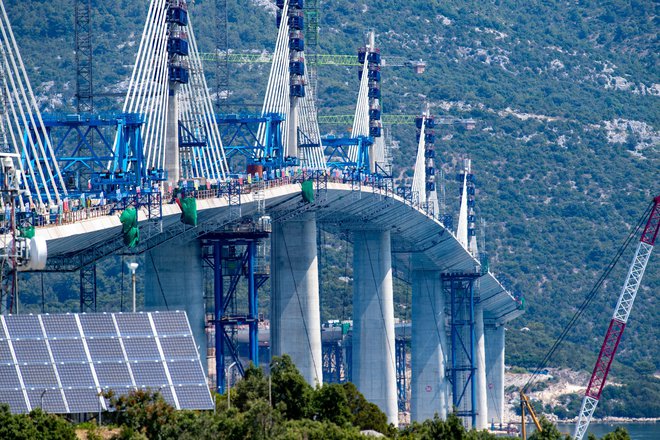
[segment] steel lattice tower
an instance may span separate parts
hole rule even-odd
[[[93,61],[91,30],[91,0],[76,0],[75,5],[75,51],[76,73],[76,109],[78,114],[85,112],[90,113],[94,112],[93,91]],[[96,311],[96,264],[91,265],[80,269],[80,312]]]
[[[76,73],[76,107],[78,113],[85,112],[93,112],[94,107],[93,102],[93,77],[92,54],[91,29],[91,0],[76,0],[75,5],[75,51]]]
[[[228,24],[228,15],[227,0],[215,0],[216,26],[216,51],[218,58],[216,65],[216,108],[222,109],[222,101],[228,101],[229,77],[229,69],[228,65],[229,61]],[[223,92],[225,93],[223,98]]]

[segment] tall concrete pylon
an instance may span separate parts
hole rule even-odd
[[[313,386],[322,385],[322,353],[320,319],[318,266],[316,236],[316,215],[311,213],[295,220],[284,222],[275,222],[271,237],[271,334],[272,354],[276,356],[288,354],[308,383]]]
[[[353,323],[352,358],[352,378],[359,391],[371,402],[377,405],[386,415],[389,423],[398,426],[395,343],[390,230],[356,230],[353,234],[354,242]]]
[[[412,320],[411,361],[412,365],[411,388],[411,420],[421,422],[427,419],[432,419],[436,413],[442,419],[446,419],[449,402],[448,397],[448,385],[446,376],[447,356],[447,345],[445,325],[445,301],[439,272],[427,270],[414,270],[412,274]]]

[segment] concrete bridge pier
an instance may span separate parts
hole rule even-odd
[[[322,384],[322,353],[317,249],[316,238],[316,217],[314,213],[308,213],[295,220],[274,223],[271,237],[271,347],[273,355],[278,356],[285,354],[289,355],[307,382],[313,386]]]
[[[475,326],[474,326],[476,346],[476,360],[475,364],[476,368],[476,410],[477,414],[476,421],[476,429],[487,429],[487,395],[486,372],[485,342],[484,333],[484,326],[483,307],[481,302],[477,302],[474,307],[475,315]]]
[[[390,234],[389,230],[355,230],[353,234],[354,242],[354,253],[352,371],[352,378],[359,391],[371,402],[377,405],[387,416],[388,422],[398,426],[395,343]]]
[[[439,272],[426,270],[414,270],[412,274],[412,360],[411,397],[411,420],[421,422],[427,419],[432,419],[436,413],[442,419],[446,419],[448,400],[448,385],[445,373],[447,356],[447,346],[445,324],[445,301]]]
[[[505,345],[505,327],[500,323],[499,325],[485,325],[485,337],[486,349],[485,356],[486,362],[487,400],[488,411],[487,416],[487,424],[494,423],[497,428],[504,423],[503,416],[504,399]]]
[[[205,307],[203,285],[203,271],[201,249],[200,242],[195,240],[183,243],[167,243],[157,247],[146,253],[144,261],[145,269],[145,307],[146,311],[167,310],[185,310],[187,314],[203,365],[206,369],[207,345],[207,338],[205,332]]]

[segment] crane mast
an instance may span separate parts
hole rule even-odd
[[[646,267],[660,229],[660,195],[653,199],[653,205],[636,251],[603,343],[587,389],[585,393],[574,436],[575,440],[582,440],[587,430],[598,403],[617,349],[631,310]]]

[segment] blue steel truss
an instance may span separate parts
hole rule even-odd
[[[214,278],[213,288],[214,292],[214,317],[212,321],[215,331],[216,391],[222,395],[225,390],[225,359],[228,355],[236,365],[240,374],[244,376],[244,366],[240,358],[238,348],[231,335],[238,325],[249,325],[249,359],[255,366],[259,366],[258,343],[258,290],[269,278],[267,274],[256,273],[257,243],[268,236],[268,232],[254,231],[252,232],[219,232],[206,235],[201,243],[211,247],[211,252],[204,256],[205,261],[213,268]],[[241,280],[247,282],[247,313],[237,313],[235,308],[238,287]]]
[[[163,170],[145,169],[141,131],[145,116],[135,113],[122,113],[100,115],[92,114],[44,115],[45,133],[29,125],[23,135],[27,137],[49,139],[70,195],[101,190],[108,192],[120,187],[123,193],[133,192],[138,187],[149,189],[153,182],[166,180],[166,174]],[[26,167],[28,162],[34,167],[36,158],[29,152],[27,156],[23,154],[21,159]],[[30,190],[40,192],[43,188],[37,187],[30,181]]]
[[[327,167],[332,170],[348,171],[354,177],[365,176],[369,174],[369,148],[374,142],[371,137],[361,136],[354,138],[340,138],[332,136],[327,136],[321,140],[327,160]],[[351,160],[349,153],[350,147],[357,147],[358,153],[355,161]]]
[[[442,284],[445,295],[450,298],[451,315],[450,319],[451,337],[451,366],[448,373],[452,386],[453,405],[456,410],[457,416],[471,419],[472,427],[476,426],[476,352],[474,306],[479,299],[475,296],[473,284],[481,273],[451,273],[442,275]],[[466,399],[469,392],[470,400]]]
[[[408,410],[407,405],[408,401],[407,396],[406,359],[406,340],[398,338],[395,340],[396,366],[397,396],[398,410],[401,412]]]
[[[297,157],[285,157],[283,153],[282,123],[285,119],[283,115],[274,113],[268,113],[262,116],[256,115],[240,115],[234,114],[216,115],[216,120],[220,127],[223,146],[229,167],[232,173],[246,172],[238,168],[244,163],[248,166],[254,165],[261,166],[265,172],[291,166],[300,165]],[[259,130],[260,126],[264,130],[263,143],[259,137]]]

